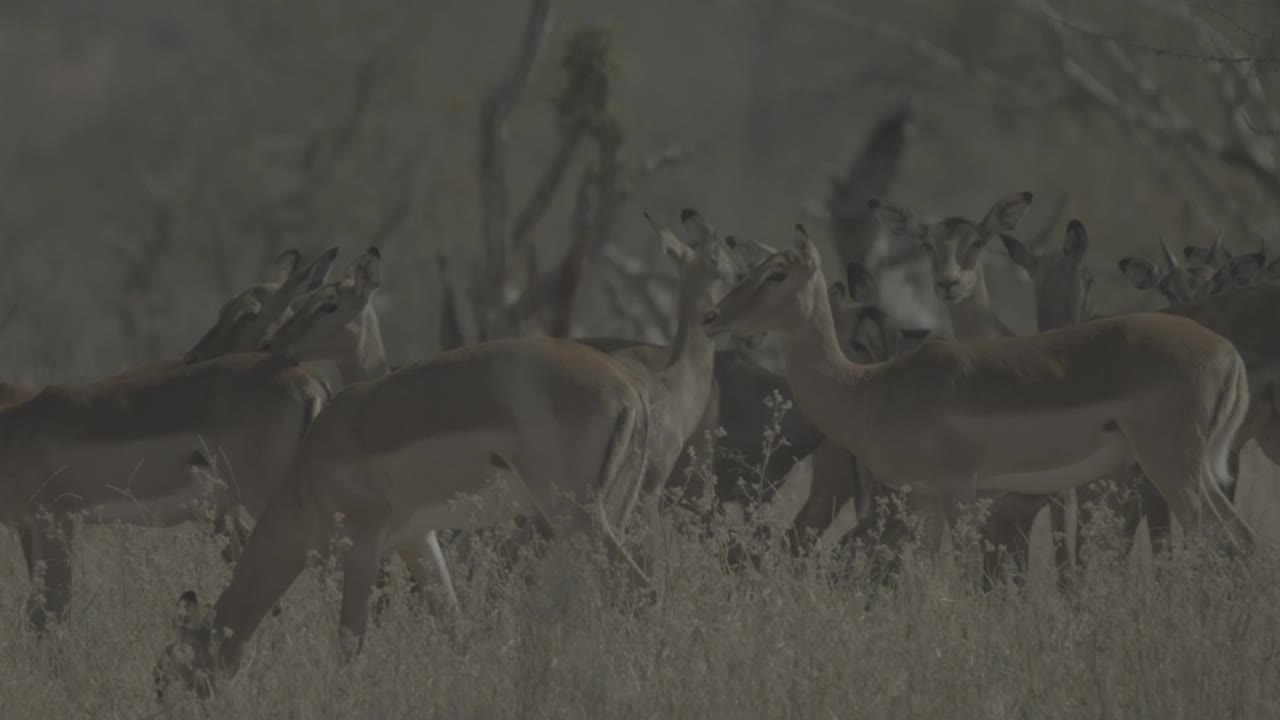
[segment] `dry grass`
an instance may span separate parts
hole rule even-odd
[[[266,621],[253,641],[243,670],[203,707],[209,717],[1109,717],[1274,717],[1280,714],[1280,562],[1268,546],[1244,564],[1193,551],[1155,567],[1104,548],[1072,600],[1057,594],[1041,568],[1024,591],[1003,588],[983,598],[949,571],[930,572],[912,558],[893,593],[862,581],[865,568],[856,566],[852,580],[830,583],[815,560],[799,566],[770,555],[763,571],[731,576],[718,563],[724,537],[694,541],[676,531],[677,520],[664,521],[661,601],[638,608],[618,591],[619,583],[584,551],[570,569],[542,560],[533,585],[493,580],[485,561],[471,583],[461,582],[464,617],[445,626],[406,601],[396,602],[372,631],[359,661],[344,669],[337,661],[335,578],[311,570],[287,594],[282,615]],[[200,715],[190,695],[156,703],[150,675],[178,594],[190,586],[211,601],[228,579],[214,543],[195,526],[166,530],[90,527],[80,533],[73,619],[40,642],[20,622],[27,586],[15,541],[4,541],[4,590],[0,596],[0,717],[135,717]],[[1251,521],[1262,519],[1264,488],[1252,477],[1241,495]]]

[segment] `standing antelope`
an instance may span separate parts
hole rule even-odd
[[[1153,261],[1138,257],[1124,257],[1118,263],[1120,271],[1133,287],[1140,290],[1154,290],[1163,296],[1170,305],[1176,306],[1216,295],[1231,288],[1249,285],[1264,276],[1264,255],[1260,252],[1231,257],[1223,247],[1221,234],[1208,250],[1194,246],[1185,247],[1186,264],[1181,264],[1162,237],[1159,242],[1161,255],[1165,264],[1164,271]]]
[[[986,285],[981,253],[991,238],[1006,235],[1014,230],[1033,200],[1032,192],[1020,192],[997,200],[980,222],[954,215],[928,225],[913,211],[895,202],[878,198],[870,201],[869,206],[880,223],[895,236],[919,243],[929,256],[936,297],[947,305],[954,336],[959,341],[1010,337],[1015,335],[1000,319],[993,306]],[[986,577],[993,580],[1000,575],[1003,566],[1001,549],[1011,554],[1021,578],[1028,568],[1030,532],[1036,516],[1053,498],[1037,496],[1019,497],[1016,493],[992,497],[985,528],[991,546],[982,553]]]
[[[839,542],[846,551],[851,551],[857,541],[869,539],[874,532],[879,531],[878,541],[893,545],[908,529],[895,501],[884,505],[889,514],[880,523],[875,514],[885,496],[884,487],[864,464],[837,443],[826,440],[813,454],[813,474],[809,495],[792,522],[793,547],[805,547],[829,528],[844,504],[856,498],[857,526]],[[848,262],[844,280],[833,283],[827,292],[836,334],[844,356],[859,364],[879,363],[895,357],[918,345],[932,331],[901,328],[880,306],[874,275],[858,262]]]
[[[1001,239],[1012,261],[1026,271],[1031,279],[1035,298],[1038,329],[1042,332],[1074,325],[1094,319],[1092,289],[1093,277],[1084,261],[1088,246],[1088,235],[1084,225],[1077,219],[1067,224],[1061,249],[1041,252],[1028,247],[1012,236],[1004,235]],[[1102,483],[1090,483],[1075,489],[1077,512],[1075,564],[1063,534],[1066,528],[1065,503],[1052,503],[1050,519],[1053,532],[1064,539],[1056,545],[1056,562],[1059,582],[1065,585],[1082,558],[1086,535],[1082,531],[1092,513],[1091,506],[1103,500]],[[1124,520],[1123,534],[1127,537],[1134,536],[1143,512],[1147,515],[1153,553],[1158,554],[1171,533],[1169,508],[1153,485],[1139,473],[1135,496],[1119,511]],[[1128,484],[1126,476],[1111,479]]]
[[[32,603],[31,619],[37,630],[45,627],[48,617],[65,617],[71,582],[70,547],[73,514],[87,510],[89,521],[168,525],[196,517],[192,502],[209,494],[219,515],[240,504],[256,516],[276,488],[303,431],[329,394],[321,380],[292,362],[261,354],[233,354],[196,364],[136,371],[86,386],[48,386],[26,402],[0,410],[0,523],[32,531],[31,558],[36,593],[45,601]],[[210,493],[202,475],[189,472],[193,449],[205,446],[216,448],[235,470],[235,484]]]
[[[228,587],[215,604],[211,622],[186,626],[179,643],[191,645],[195,665],[178,669],[190,685],[201,671],[236,670],[243,647],[268,609],[302,571],[309,550],[325,550],[338,512],[350,546],[343,558],[343,592],[340,633],[347,656],[358,649],[368,622],[367,604],[380,556],[405,546],[416,547],[428,530],[490,526],[524,513],[534,515],[555,532],[583,532],[598,518],[606,544],[641,584],[649,580],[625,552],[618,535],[637,503],[645,481],[665,478],[684,442],[652,409],[655,397],[682,389],[705,394],[710,367],[687,367],[681,342],[669,352],[663,371],[656,373],[575,342],[548,337],[490,341],[449,351],[374,381],[354,384],[341,392],[317,419],[294,460],[287,484],[258,522]],[[320,321],[344,327],[366,307],[368,297],[328,287],[275,333],[271,350],[304,358],[309,347],[293,340],[297,328]],[[682,316],[716,273],[721,251],[713,241],[691,250],[668,232],[658,232],[666,249],[682,263]],[[492,486],[495,471],[503,471],[514,492],[504,495]],[[695,343],[701,329],[686,327],[686,341]],[[423,481],[422,468],[433,469],[432,481]],[[704,406],[692,401],[690,413]]]
[[[975,500],[979,489],[1048,496],[1079,485],[1135,457],[1189,532],[1201,528],[1205,509],[1224,528],[1233,543],[1247,549],[1254,544],[1254,535],[1218,488],[1228,477],[1227,458],[1233,437],[1247,413],[1247,383],[1242,359],[1229,342],[1195,323],[1170,315],[1146,314],[1109,319],[1032,336],[979,341],[929,340],[913,353],[878,365],[855,365],[840,352],[816,249],[798,225],[793,247],[760,264],[720,302],[707,318],[708,331],[746,334],[772,331],[783,334],[788,375],[800,406],[827,436],[858,456],[883,481],[897,488],[912,487],[937,506],[928,526],[934,552],[941,548],[944,527],[955,523],[960,507]]]
[[[338,248],[334,247],[325,251],[305,267],[301,267],[301,255],[295,250],[286,251],[276,258],[261,281],[238,294],[225,303],[219,311],[217,323],[183,356],[187,363],[199,362],[233,352],[250,352],[257,351],[272,329],[284,316],[290,305],[326,282],[329,272],[338,253]]]
[[[1153,262],[1138,258],[1126,258],[1120,261],[1121,269],[1129,280],[1156,277],[1154,281],[1134,282],[1145,289],[1158,291],[1172,302],[1163,312],[1192,319],[1232,342],[1242,357],[1248,370],[1251,398],[1249,415],[1235,442],[1232,455],[1252,438],[1272,463],[1280,465],[1280,333],[1273,330],[1275,308],[1280,307],[1280,287],[1266,284],[1235,288],[1236,283],[1230,280],[1218,283],[1219,291],[1213,294],[1186,280],[1188,276],[1162,244],[1170,271],[1161,275]],[[1252,281],[1261,261],[1261,252],[1234,256],[1214,272],[1243,282]],[[1191,288],[1190,296],[1169,288]],[[1234,493],[1234,484],[1227,489]]]
[[[211,357],[256,349],[268,327],[288,303],[322,283],[338,250],[333,247],[302,269],[298,251],[288,250],[273,261],[261,281],[230,299],[220,310],[218,321],[184,358],[133,369],[84,388],[53,386],[43,391],[31,386],[3,384],[0,401],[10,432],[28,418],[33,424],[31,433],[37,446],[21,451],[11,447],[1,450],[0,462],[21,475],[42,466],[61,475],[57,460],[64,450],[79,452],[77,435],[98,432],[92,421],[110,422],[112,409],[121,409],[119,434],[127,438],[133,426],[150,422],[126,406],[139,391],[156,396],[152,386],[170,377],[182,376],[181,369],[195,353]],[[152,459],[151,439],[143,435],[134,451],[120,440],[88,441],[88,447],[117,455],[101,469],[103,477],[94,480],[91,460],[65,469],[71,477],[52,480],[40,489],[41,498],[30,494],[0,511],[16,527],[29,575],[39,591],[42,586],[35,576],[40,556],[62,555],[66,550],[43,548],[38,556],[33,539],[35,503],[58,487],[90,488],[79,501],[59,500],[61,505],[92,510],[85,516],[90,522],[118,520],[135,524],[174,524],[196,515],[189,508],[209,490],[205,472],[194,472],[176,457],[186,458],[201,445],[198,438],[180,456],[167,457],[157,477],[146,479],[150,468],[132,472],[132,465]],[[236,492],[215,492],[215,533],[230,536],[224,557],[230,562],[246,533],[238,517]],[[55,616],[65,613],[66,591],[55,588],[47,603]],[[173,494],[158,516],[148,501],[156,495]],[[105,412],[86,415],[86,402]],[[46,617],[33,614],[36,626],[43,629]],[[33,480],[18,476],[12,480],[19,487]],[[55,581],[70,571],[54,567]],[[215,442],[223,429],[202,439]],[[173,436],[181,436],[183,422],[174,427]],[[245,476],[248,482],[259,482],[251,471]],[[131,464],[125,458],[131,451],[137,453]],[[46,438],[64,430],[66,437]],[[95,499],[108,504],[94,509]],[[305,382],[310,393],[316,388]],[[112,488],[106,495],[99,491]]]
[[[681,489],[681,493],[661,495],[663,504],[675,496],[688,501],[699,497],[703,485],[687,482],[692,463],[699,462],[699,454],[686,452],[690,443],[699,448],[708,432],[723,429],[716,439],[710,470],[714,480],[711,490],[716,500],[701,520],[709,527],[725,503],[742,502],[747,505],[770,502],[794,466],[809,456],[824,438],[802,414],[794,410],[782,416],[779,427],[787,445],[767,454],[761,438],[774,421],[773,412],[763,401],[776,393],[789,403],[792,395],[786,379],[757,363],[746,350],[735,348],[713,351],[710,388],[699,419],[666,479],[666,487]],[[575,342],[623,358],[631,356],[653,373],[666,366],[669,349],[652,343],[609,337],[573,338]],[[763,244],[738,240],[731,236],[724,239],[730,260],[719,269],[722,277],[729,271],[739,279],[750,265],[769,255]],[[696,214],[681,213],[690,231],[706,240],[715,230]],[[729,548],[729,562],[736,567],[746,552],[736,543]],[[822,483],[833,487],[848,481],[848,474],[839,475],[838,482]],[[760,477],[744,478],[744,472],[758,474]]]

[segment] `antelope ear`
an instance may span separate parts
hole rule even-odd
[[[773,255],[777,254],[778,250],[764,243],[754,240],[747,240],[731,235],[724,239],[725,246],[729,249],[736,262],[740,264],[743,270],[748,271],[760,262]]]
[[[829,301],[833,307],[837,306],[844,302],[850,296],[843,281],[836,281],[829,286],[828,295]]]
[[[316,290],[326,282],[330,271],[339,251],[339,247],[331,247],[319,256],[299,272],[293,278],[296,283],[295,294],[304,294]]]
[[[1227,274],[1230,286],[1241,287],[1250,285],[1257,281],[1264,270],[1265,264],[1265,257],[1260,253],[1248,253],[1231,258],[1224,268]]]
[[[1135,257],[1125,257],[1118,262],[1118,266],[1122,274],[1134,288],[1141,290],[1148,290],[1156,287],[1163,275],[1155,264],[1147,259]]]
[[[1264,272],[1264,280],[1272,282],[1280,279],[1280,258],[1277,258],[1266,265]]]
[[[1023,268],[1029,273],[1034,274],[1036,267],[1038,257],[1029,250],[1023,243],[1013,236],[1001,232],[1000,238],[1005,247],[1010,259],[1017,265]]]
[[[382,277],[380,251],[375,247],[370,247],[365,253],[353,260],[344,273],[344,282],[349,281],[358,297],[367,301],[380,286]]]
[[[672,232],[652,218],[646,211],[644,216],[657,236],[662,246],[663,251],[666,255],[682,265],[690,261],[694,255],[693,249],[680,239]]]
[[[693,242],[694,247],[714,243],[717,238],[715,228],[697,211],[690,208],[684,208],[681,213],[681,221]]]
[[[792,241],[793,247],[802,263],[811,270],[817,270],[820,266],[820,255],[815,245],[809,238],[804,226],[800,224],[795,224]]]
[[[302,257],[297,249],[287,249],[268,263],[261,278],[261,283],[273,285],[280,285],[286,282],[296,272]]]
[[[981,226],[984,231],[984,235],[988,235],[1012,232],[1025,213],[1032,201],[1033,195],[1029,190],[999,199],[992,207],[982,221]]]
[[[1063,243],[1063,255],[1078,262],[1082,261],[1087,250],[1089,242],[1087,232],[1082,222],[1074,219],[1068,223]]]
[[[1161,256],[1165,262],[1166,266],[1169,271],[1173,271],[1179,267],[1179,263],[1175,255],[1169,247],[1163,236],[1160,236],[1159,241]]]
[[[928,228],[913,212],[904,206],[889,200],[881,198],[874,198],[868,202],[868,206],[874,216],[887,231],[894,235],[919,241],[923,241],[927,236]]]
[[[846,266],[846,280],[851,298],[856,302],[863,303],[872,303],[877,302],[877,296],[875,279],[871,272],[863,265],[856,261],[850,261]]]
[[[1224,233],[1220,231],[1211,246],[1209,251],[1208,260],[1210,263],[1225,262],[1231,259],[1233,255],[1224,247]]]

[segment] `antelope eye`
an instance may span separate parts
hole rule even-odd
[[[769,275],[766,279],[769,282],[781,282],[786,280],[788,274],[781,272],[776,272]]]
[[[854,350],[861,353],[866,353],[869,349],[867,345],[861,341],[854,339],[850,339],[850,347]]]
[[[328,303],[317,308],[317,312],[321,313],[330,314],[335,312],[339,309],[337,304]]]

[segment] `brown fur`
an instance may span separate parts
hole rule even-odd
[[[1203,499],[1240,544],[1252,544],[1252,532],[1237,518],[1215,483],[1202,481],[1203,472],[1224,473],[1226,448],[1245,413],[1243,362],[1228,341],[1183,318],[1150,314],[1100,321],[1031,337],[963,342],[934,340],[898,360],[865,367],[848,362],[839,351],[816,251],[803,235],[797,236],[796,250],[780,253],[758,267],[723,300],[709,323],[715,328],[731,328],[740,333],[785,331],[788,367],[798,403],[818,426],[864,461],[887,483],[916,484],[938,498],[950,522],[959,504],[972,501],[986,479],[1009,477],[1013,490],[1038,488],[1033,477],[1061,477],[1043,474],[1099,451],[1117,427],[1185,525],[1196,528]],[[1173,442],[1181,451],[1173,456],[1156,451],[1155,443]],[[1012,430],[1026,437],[1013,443],[1002,434]]]

